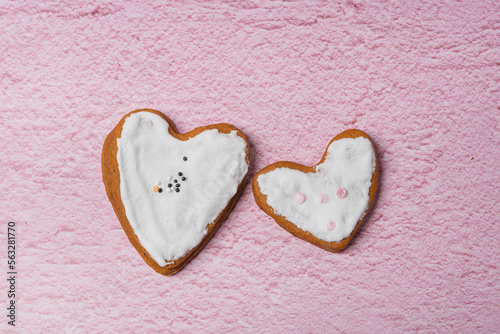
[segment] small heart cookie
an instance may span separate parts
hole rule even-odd
[[[127,114],[110,133],[105,140],[102,156],[102,167],[103,179],[108,197],[121,224],[130,241],[148,265],[160,274],[171,275],[182,269],[203,247],[215,233],[234,205],[241,192],[244,179],[248,171],[250,150],[245,135],[231,124],[219,124],[200,127],[184,134],[179,134],[172,121],[158,111],[143,108]]]
[[[335,137],[329,144],[323,157],[317,165],[310,167],[291,162],[276,162],[264,168],[255,175],[252,184],[255,198],[259,207],[274,219],[282,227],[295,236],[331,252],[340,252],[347,246],[372,205],[376,195],[378,180],[378,167],[374,145],[368,135],[361,131],[353,129],[345,131]]]

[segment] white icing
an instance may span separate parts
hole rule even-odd
[[[286,168],[279,168],[260,175],[257,180],[261,193],[267,196],[267,203],[274,209],[274,213],[284,217],[299,228],[312,234],[316,237],[328,242],[338,242],[349,236],[369,206],[369,190],[375,167],[375,156],[371,142],[363,137],[341,139],[333,142],[328,148],[326,158],[324,162],[316,166],[316,173],[304,173],[297,170]],[[348,195],[344,198],[337,198],[336,191],[340,188],[345,188]],[[296,203],[295,196],[299,193],[304,193],[306,200],[301,204]],[[323,194],[327,195],[329,200],[324,204],[318,199]],[[327,226],[333,220],[337,226],[332,232]]]
[[[117,157],[120,175],[120,191],[127,218],[141,244],[155,261],[162,267],[182,257],[199,244],[207,232],[207,226],[217,218],[237,191],[238,186],[248,171],[246,159],[247,142],[234,131],[226,135],[215,129],[205,131],[186,141],[177,140],[168,132],[169,124],[156,114],[148,112],[138,112],[130,115],[124,122],[121,137],[117,141],[118,150]],[[172,191],[175,186],[174,180],[181,184],[179,192]],[[182,172],[187,179],[183,182],[178,172]],[[153,190],[158,185],[162,189],[162,193]],[[172,183],[172,190],[167,186]]]

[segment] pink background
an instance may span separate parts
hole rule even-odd
[[[6,222],[16,220],[18,239],[18,333],[154,333],[158,332],[259,333],[401,333],[405,332],[488,333],[500,330],[500,231],[498,203],[500,196],[500,95],[500,6],[498,1],[384,1],[280,2],[276,1],[178,2],[151,1],[145,5],[128,1],[0,1],[0,200],[1,235],[0,270],[6,271]],[[382,178],[374,210],[345,253],[331,254],[291,236],[257,207],[249,183],[232,213],[203,251],[176,276],[162,277],[147,266],[129,243],[107,199],[101,177],[100,156],[104,138],[126,112],[145,107],[158,109],[171,118],[182,133],[208,123],[229,122],[240,128],[249,138],[253,155],[249,178],[266,165],[277,160],[291,160],[311,166],[319,160],[332,137],[349,127],[365,130],[377,144]],[[6,280],[0,280],[0,330],[6,332]]]

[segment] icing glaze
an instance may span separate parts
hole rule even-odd
[[[246,158],[247,142],[234,131],[228,134],[222,133],[215,129],[207,130],[186,141],[178,140],[168,132],[169,125],[163,118],[151,112],[137,112],[127,117],[123,125],[121,137],[117,139],[118,152],[117,157],[120,175],[120,192],[127,218],[141,244],[158,264],[163,267],[182,257],[199,244],[207,232],[207,226],[215,221],[235,194],[248,169]],[[153,191],[162,181],[165,185],[162,193]],[[187,179],[180,179],[181,174]]]
[[[284,217],[299,228],[312,234],[317,238],[330,242],[338,242],[349,236],[369,206],[369,190],[375,167],[375,156],[371,142],[367,138],[359,137],[355,138],[345,138],[332,142],[328,148],[324,162],[316,166],[314,173],[306,173],[293,169],[282,167],[260,175],[257,180],[261,193],[267,196],[267,203],[274,209],[274,213]],[[308,201],[301,205],[297,205],[295,194],[302,193],[305,198],[319,198],[322,200]],[[344,190],[338,197],[340,189]],[[325,201],[324,195],[330,199]]]

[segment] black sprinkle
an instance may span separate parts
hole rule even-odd
[[[182,172],[179,172],[178,175],[181,176],[183,175]]]
[[[182,177],[181,180],[184,181],[186,180],[186,177]]]
[[[176,188],[175,191],[178,192],[181,190],[178,188]]]
[[[159,188],[158,191],[160,194],[162,192],[162,188]]]
[[[172,185],[170,182],[168,185],[169,188],[173,186]]]
[[[183,157],[183,160],[186,161],[187,161],[187,157]]]
[[[175,178],[173,182],[175,183],[179,183],[178,182]]]
[[[180,184],[176,184],[177,189],[179,186],[180,188]]]

